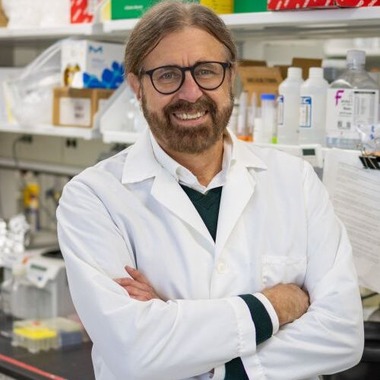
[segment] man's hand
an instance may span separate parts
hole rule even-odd
[[[124,268],[131,277],[131,278],[127,277],[114,279],[114,281],[126,289],[131,298],[142,301],[148,301],[152,299],[161,299],[156,292],[144,275],[138,271],[138,270],[128,266]]]
[[[310,304],[308,293],[295,284],[279,284],[273,287],[265,289],[262,293],[266,296],[273,306],[278,316],[280,326],[294,321],[302,316],[307,310]]]

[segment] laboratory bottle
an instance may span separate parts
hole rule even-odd
[[[328,82],[324,79],[323,72],[323,68],[319,67],[310,67],[309,72],[308,79],[301,85],[300,92],[301,99],[300,110],[299,135],[299,144],[320,144],[324,146],[326,137],[325,133],[326,113],[326,105],[327,91],[329,87]]]
[[[248,128],[248,101],[249,97],[248,92],[243,90],[240,95],[239,98],[238,118],[237,123],[237,133],[236,133],[238,138],[245,141],[249,141],[249,137],[247,136],[251,136],[251,133],[249,133]]]
[[[254,136],[254,141],[258,142],[269,143],[277,143],[277,112],[276,95],[271,93],[262,93],[260,98],[261,102],[260,113],[261,113],[260,134],[260,141],[256,141],[259,139],[255,139],[255,133]]]
[[[234,102],[233,109],[228,123],[228,127],[233,133],[237,135],[238,134],[237,125],[238,127],[239,108],[239,101],[236,97],[234,100]]]
[[[23,201],[24,213],[30,229],[30,232],[33,233],[37,232],[40,228],[39,217],[39,207],[40,187],[36,177],[31,172],[27,172],[24,178],[23,197]]]
[[[298,144],[299,112],[300,114],[300,88],[303,82],[302,75],[302,69],[298,67],[289,67],[287,71],[287,78],[280,83],[278,91],[279,94],[277,99],[278,115],[277,126],[278,124],[278,131],[277,140],[279,144]]]
[[[328,90],[327,95],[326,126],[326,145],[329,147],[334,147],[346,149],[358,149],[360,146],[360,136],[357,130],[359,126],[377,124],[379,117],[379,86],[370,76],[365,69],[366,56],[364,51],[360,50],[348,50],[346,58],[346,70],[336,80],[332,82]]]

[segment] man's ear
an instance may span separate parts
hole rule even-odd
[[[127,76],[127,81],[129,85],[135,94],[137,99],[140,101],[141,99],[141,84],[139,79],[136,75],[132,73],[128,73]]]

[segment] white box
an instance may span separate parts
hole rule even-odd
[[[76,88],[92,88],[115,89],[122,83],[124,76],[124,44],[98,42],[87,40],[68,40],[63,42],[61,54],[61,64],[62,86],[68,86]]]

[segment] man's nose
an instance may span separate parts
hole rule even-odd
[[[203,94],[202,90],[195,81],[190,71],[186,71],[185,74],[185,78],[184,82],[178,92],[178,97],[181,99],[186,100],[190,102],[194,102],[198,100]]]

